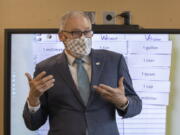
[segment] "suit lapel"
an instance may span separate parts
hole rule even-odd
[[[104,55],[100,55],[96,54],[96,51],[94,50],[92,50],[91,58],[92,66],[92,71],[91,84],[93,85],[97,85],[99,81],[100,76],[103,70],[104,62],[105,62]]]
[[[96,51],[92,49],[91,56],[90,54],[91,59],[92,69],[91,78],[91,90],[90,97],[88,102],[88,106],[93,99],[95,90],[95,89],[92,88],[94,86],[92,85],[97,85],[99,84],[99,80],[102,73],[104,64],[105,62],[104,55],[101,54],[101,55],[96,54]]]
[[[69,87],[70,87],[75,96],[76,98],[77,96],[77,100],[84,106],[84,104],[81,97],[80,96],[80,95],[74,82],[69,69],[67,60],[64,52],[60,55],[59,56],[57,60],[57,63],[55,68],[56,70],[60,75],[67,85]]]

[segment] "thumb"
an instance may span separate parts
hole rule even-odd
[[[124,90],[123,80],[124,82],[124,77],[121,77],[119,80],[118,84],[119,86],[118,87],[122,89],[123,88]]]
[[[33,79],[30,74],[26,72],[25,75],[27,77],[28,81],[34,80]]]

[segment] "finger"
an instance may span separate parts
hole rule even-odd
[[[55,78],[51,75],[49,75],[43,78],[38,82],[41,84],[43,84],[50,80],[54,79]]]
[[[106,92],[110,93],[107,95],[114,96],[112,97],[119,95],[124,95],[124,87],[123,85],[120,89],[120,87],[116,88],[113,88],[107,85],[101,84],[100,83],[100,87],[105,90],[106,90]]]
[[[45,88],[44,91],[44,92],[48,90],[54,86],[54,83],[53,83],[49,85],[47,85],[49,86]]]
[[[52,83],[45,86],[43,85],[40,85],[36,87],[36,91],[33,92],[36,97],[39,96],[41,96],[44,92],[48,90],[55,85],[53,84],[55,83]]]
[[[55,81],[55,79],[51,79],[51,80],[46,81],[48,82],[38,84],[36,88],[39,89],[47,89],[45,88],[49,87],[49,85],[53,84]]]
[[[110,92],[111,94],[112,90],[111,89],[110,91],[111,87],[103,84],[98,85],[100,86],[96,86],[96,90],[100,92],[101,93],[106,93]]]
[[[54,83],[48,86],[49,87],[39,89],[40,95],[41,95],[47,91],[52,87],[54,86]]]
[[[41,89],[41,92],[45,92],[46,91],[52,87],[54,86],[54,81],[56,80],[52,79],[54,80],[51,80],[44,84]]]
[[[95,88],[98,93],[103,96],[106,95],[111,95],[111,93],[107,91],[107,90],[102,88],[99,86],[93,86],[93,88]]]
[[[115,90],[113,88],[109,86],[104,84],[100,84],[99,87],[102,87],[100,88],[104,89],[109,92],[113,92]]]
[[[43,71],[37,75],[34,79],[35,80],[39,80],[43,78],[41,77],[43,77],[47,74],[45,73],[47,72]]]
[[[30,74],[26,72],[25,75],[27,77],[28,81],[34,80],[33,79]]]
[[[93,88],[95,88],[97,92],[101,93],[105,91],[105,90],[100,87],[96,85],[94,85]]]
[[[122,77],[119,79],[118,86],[119,84],[119,88],[122,88],[120,89],[124,88],[123,81],[124,81],[124,77]]]

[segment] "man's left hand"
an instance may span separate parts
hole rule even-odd
[[[123,83],[124,77],[121,77],[119,80],[118,84],[119,84],[118,88],[113,88],[109,86],[104,84],[94,85],[93,88],[95,88],[98,93],[104,98],[113,103],[117,106],[119,107],[123,107],[127,105],[128,101],[127,97],[125,96],[125,92]]]

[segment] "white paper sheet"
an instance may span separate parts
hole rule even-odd
[[[158,80],[167,81],[169,80],[170,70],[169,68],[154,68],[146,67],[148,68],[140,67],[130,67],[129,65],[129,71],[132,78],[132,79],[137,80]]]
[[[171,61],[171,55],[131,55],[133,54],[129,55],[128,56],[127,55],[128,59],[127,61],[128,65],[132,66],[141,67],[170,67]]]
[[[172,41],[159,41],[161,42],[157,41],[129,41],[128,44],[128,53],[131,54],[171,54],[172,45]]]
[[[133,80],[133,86],[135,90],[136,91],[151,92],[170,92],[170,82],[168,81],[153,81],[137,80]]]

